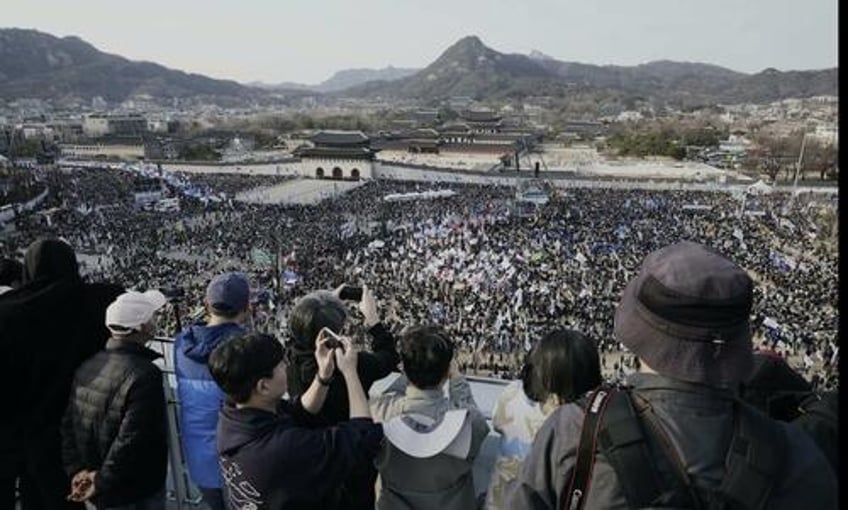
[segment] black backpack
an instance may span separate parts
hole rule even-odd
[[[630,508],[690,508],[702,510],[732,509],[736,510],[765,508],[783,465],[786,440],[782,428],[764,414],[738,401],[734,403],[734,429],[725,461],[726,472],[719,489],[711,491],[695,487],[664,429],[660,426],[649,402],[634,392],[622,387],[603,387],[589,395],[574,469],[563,499],[563,509],[578,510],[583,508],[590,483],[596,452],[603,452],[616,474]],[[656,455],[648,438],[650,434],[663,453]]]

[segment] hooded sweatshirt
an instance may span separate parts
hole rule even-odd
[[[227,401],[221,411],[218,427],[218,446],[228,505],[232,510],[297,509],[321,510],[347,507],[342,487],[344,482],[356,468],[372,462],[380,447],[383,437],[382,427],[368,418],[357,418],[342,422],[332,427],[316,427],[320,419],[304,411],[299,400],[292,404],[282,400],[276,413],[253,408],[238,409]]]
[[[178,395],[180,403],[181,440],[190,476],[195,485],[204,488],[220,488],[222,485],[216,450],[216,431],[219,410],[223,401],[224,395],[212,378],[208,368],[208,358],[214,348],[227,339],[245,331],[239,324],[226,323],[214,326],[197,325],[189,327],[177,336],[174,347],[175,351],[174,356]]]

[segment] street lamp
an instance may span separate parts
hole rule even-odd
[[[798,160],[796,163],[795,173],[793,185],[793,192],[796,190],[802,162],[803,156],[805,151],[806,141],[810,132],[805,132],[803,136]]]
[[[797,185],[801,166],[805,150],[807,138],[808,138],[809,132],[804,132],[798,159],[795,166],[795,172],[791,194],[789,200],[784,208],[784,215],[787,214],[794,201],[797,191]]]

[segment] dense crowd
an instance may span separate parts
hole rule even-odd
[[[551,191],[550,201],[531,215],[515,215],[513,188],[453,183],[437,186],[403,182],[373,181],[336,199],[309,206],[253,205],[230,200],[211,202],[183,195],[180,212],[139,211],[131,198],[140,177],[125,170],[57,170],[43,176],[52,190],[45,207],[54,208],[49,220],[37,214],[16,219],[16,231],[2,239],[3,256],[14,256],[40,235],[53,234],[66,238],[82,257],[88,279],[114,281],[128,288],[182,288],[181,319],[188,322],[201,305],[203,288],[215,272],[245,270],[254,284],[254,327],[285,335],[283,325],[293,299],[315,288],[334,288],[342,283],[367,284],[379,298],[389,326],[426,322],[443,325],[460,345],[459,362],[465,370],[514,379],[529,348],[551,326],[571,327],[587,333],[599,343],[605,374],[617,380],[634,369],[634,359],[612,337],[613,310],[624,286],[646,253],[679,240],[695,240],[730,256],[750,272],[758,283],[754,308],[757,345],[775,348],[818,385],[836,385],[838,254],[818,218],[815,200],[802,196],[790,202],[787,193],[742,197],[727,192],[578,189]],[[218,193],[233,194],[244,189],[279,182],[275,177],[181,174],[179,178]],[[382,196],[432,188],[451,188],[457,195],[437,199],[387,202]]]
[[[8,168],[0,168],[0,207],[12,204],[24,203],[30,200],[43,191],[44,187],[30,171]]]

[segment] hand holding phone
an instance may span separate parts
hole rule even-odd
[[[321,379],[328,380],[332,378],[335,367],[335,348],[333,348],[333,343],[339,343],[339,340],[333,337],[322,330],[317,339],[315,352],[314,354],[318,367],[318,374]]]
[[[343,343],[341,341],[341,337],[330,329],[326,327],[321,330],[325,338],[327,339],[325,343],[328,349],[334,349],[339,348],[344,349]]]
[[[349,285],[343,285],[339,293],[339,298],[343,300],[359,302],[362,298],[363,291],[362,287],[353,286]]]

